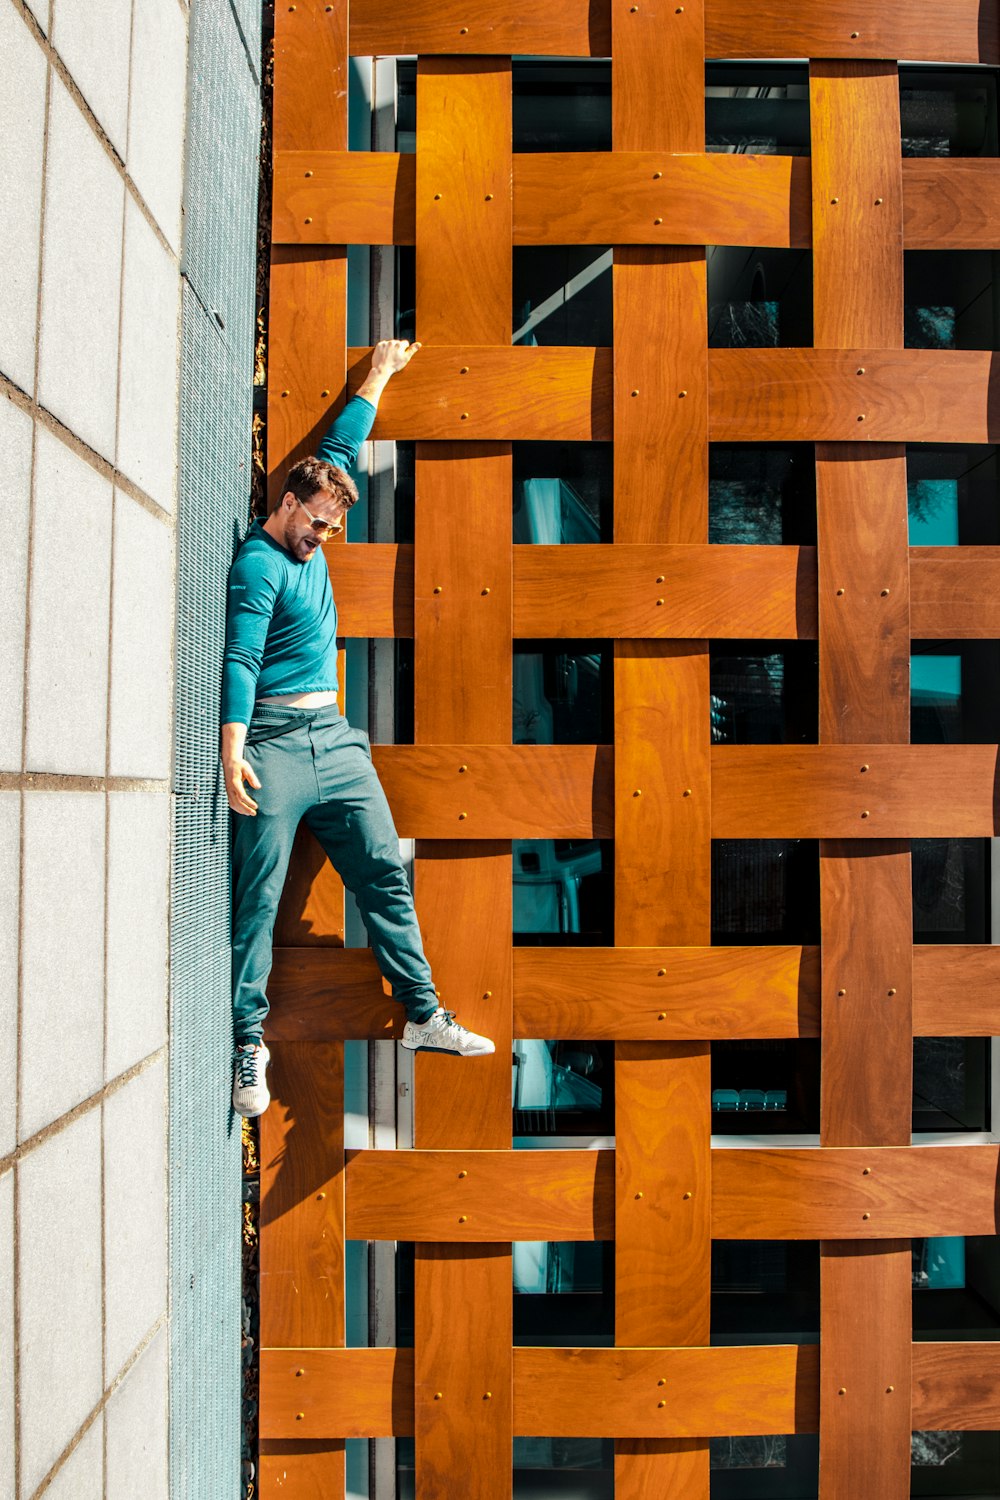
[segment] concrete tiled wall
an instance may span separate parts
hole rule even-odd
[[[181,220],[189,8],[186,0],[0,0],[0,256],[5,282],[0,338],[0,502],[8,522],[0,574],[0,1493],[15,1500],[128,1500],[167,1497],[167,977]]]

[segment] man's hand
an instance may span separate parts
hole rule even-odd
[[[404,369],[421,347],[421,343],[395,339],[379,341],[373,349],[371,370],[359,389],[357,394],[377,406],[381,394],[392,375]]]
[[[249,796],[244,783],[248,782],[253,789],[260,789],[261,784],[252,768],[243,756],[246,733],[246,725],[232,723],[222,725],[222,740],[221,757],[228,803],[231,809],[238,814],[246,816],[255,816],[259,805]]]

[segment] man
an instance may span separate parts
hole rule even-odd
[[[240,1115],[257,1117],[270,1103],[264,1072],[270,1057],[262,1039],[274,922],[297,826],[303,817],[357,901],[377,962],[406,1011],[402,1046],[470,1056],[494,1053],[493,1042],[462,1027],[437,1001],[388,804],[372,765],[367,735],[350,727],[337,706],[336,612],[328,571],[317,550],[332,533],[339,532],[359,492],[347,472],[371,428],[379,398],[392,374],[404,368],[421,346],[388,339],[375,346],[370,374],[322,439],[317,456],[299,461],[288,474],[280,501],[264,523],[254,523],[232,566],[229,583],[222,695],[221,755],[228,801],[236,816],[233,841],[233,989],[235,1048],[233,1106]]]

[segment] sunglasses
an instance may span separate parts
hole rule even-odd
[[[318,535],[325,535],[338,533],[343,531],[343,520],[329,521],[313,515],[299,498],[295,497],[309,521],[313,531]]]

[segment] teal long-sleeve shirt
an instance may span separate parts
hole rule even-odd
[[[301,563],[255,521],[236,556],[229,576],[225,651],[223,663],[221,722],[249,724],[256,698],[337,689],[337,613],[328,572],[320,553]],[[328,429],[315,455],[346,470],[353,465],[374,421],[375,406],[357,395],[347,404]]]

